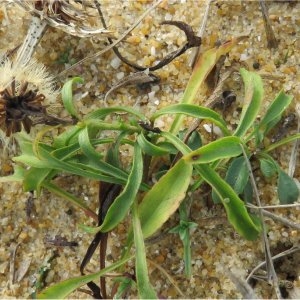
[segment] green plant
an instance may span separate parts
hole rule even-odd
[[[250,199],[249,172],[243,159],[243,149],[249,159],[259,159],[263,175],[272,176],[277,172],[279,176],[278,186],[281,190],[279,200],[283,203],[291,203],[297,199],[299,192],[292,179],[286,175],[268,153],[283,144],[299,138],[300,134],[296,134],[265,148],[263,146],[264,138],[280,119],[282,114],[291,102],[292,97],[280,92],[259,122],[256,118],[260,112],[263,94],[262,82],[259,76],[242,68],[241,73],[245,86],[245,97],[239,125],[235,131],[231,132],[220,114],[208,108],[194,104],[196,93],[220,57],[228,52],[239,40],[235,39],[208,51],[198,61],[188,84],[181,103],[158,110],[148,121],[143,115],[129,107],[112,107],[99,109],[81,119],[72,100],[72,85],[83,80],[76,77],[66,83],[62,91],[63,102],[66,109],[72,117],[78,119],[77,124],[69,127],[62,133],[51,140],[43,138],[49,128],[41,133],[32,141],[27,135],[19,134],[18,139],[21,149],[21,155],[13,159],[26,167],[17,166],[15,174],[2,180],[22,180],[25,191],[34,191],[38,193],[44,188],[73,203],[90,217],[99,221],[97,227],[80,226],[87,232],[95,234],[108,232],[112,230],[130,214],[132,218],[132,226],[128,231],[124,254],[118,261],[97,273],[70,279],[48,288],[38,294],[39,298],[64,297],[77,288],[115,269],[122,270],[122,266],[132,258],[129,253],[134,244],[136,252],[136,277],[138,293],[142,298],[153,298],[157,297],[148,277],[147,265],[144,240],[156,233],[178,208],[180,208],[180,224],[171,231],[179,233],[184,245],[186,269],[187,277],[191,274],[190,261],[191,253],[189,237],[190,228],[195,226],[189,219],[189,211],[186,198],[187,192],[193,192],[205,181],[212,187],[214,200],[221,202],[226,210],[229,222],[240,235],[249,240],[255,240],[260,235],[261,225],[256,216],[249,213],[244,202],[239,195],[246,195]],[[121,192],[115,194],[102,220],[98,220],[97,214],[85,205],[83,201],[59,187],[53,182],[53,178],[63,172],[92,179],[115,186],[122,186]],[[185,141],[180,135],[185,115],[211,122],[220,128],[224,136],[203,146],[198,139]],[[169,166],[154,185],[149,180],[151,163],[162,157],[169,157]],[[155,120],[166,114],[175,115],[170,131],[163,132],[153,126]],[[133,158],[126,168],[121,168],[119,150],[122,145],[127,145],[133,148]],[[120,112],[126,112],[126,117],[110,122],[106,121],[106,117]],[[219,174],[219,171],[224,168],[228,170],[224,180]],[[97,149],[99,145],[113,146],[102,152]],[[110,138],[100,135],[104,130],[112,132]],[[290,187],[287,200],[286,195],[286,186]]]

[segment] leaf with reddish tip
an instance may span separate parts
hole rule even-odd
[[[220,46],[211,49],[203,53],[198,60],[194,68],[181,101],[181,104],[193,104],[195,97],[198,93],[199,89],[222,55],[225,55],[239,42],[246,37],[244,36],[235,38],[226,42]],[[175,118],[170,130],[171,133],[176,134],[180,128],[183,119],[183,115],[177,115]]]

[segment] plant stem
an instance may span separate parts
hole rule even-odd
[[[263,236],[263,243],[264,245],[266,262],[268,275],[268,280],[273,282],[274,289],[278,299],[282,299],[282,298],[278,283],[278,278],[276,273],[275,270],[273,262],[266,230],[263,213],[261,208],[261,203],[258,190],[256,185],[255,180],[249,160],[245,150],[243,146],[241,144],[241,146],[249,172],[251,182],[259,209],[259,213],[261,221]]]
[[[88,126],[90,126],[94,129],[103,130],[113,130],[133,132],[140,132],[141,130],[141,129],[135,126],[128,125],[122,122],[116,122],[112,123],[106,122],[99,120],[91,119],[87,119],[89,120],[85,120],[84,124]]]

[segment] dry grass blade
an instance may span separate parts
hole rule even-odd
[[[267,40],[267,44],[268,48],[277,48],[278,46],[278,42],[276,38],[272,27],[270,23],[270,20],[268,15],[268,11],[264,0],[259,0],[260,7],[262,12],[263,19],[266,33]]]
[[[206,107],[213,107],[219,100],[220,96],[222,93],[222,91],[224,84],[229,77],[235,72],[238,72],[238,69],[234,67],[232,67],[222,75],[218,82],[216,87],[213,92],[207,100],[205,104]]]
[[[299,207],[300,205],[300,203],[294,203],[294,204],[278,205],[261,206],[260,209],[279,209],[286,208]],[[249,204],[245,205],[251,208],[257,208],[259,207],[255,206],[254,205],[249,203]]]
[[[272,219],[275,221],[281,222],[283,224],[291,228],[298,230],[300,230],[300,224],[295,223],[290,221],[285,218],[279,216],[273,213],[269,212],[265,210],[260,207],[254,207],[261,210],[263,215]]]
[[[152,84],[157,83],[159,82],[159,78],[155,76],[156,75],[149,73],[148,75],[147,73],[143,71],[139,71],[131,74],[127,76],[119,81],[113,86],[111,88],[106,94],[104,99],[104,103],[106,103],[107,99],[111,93],[124,86],[132,85],[136,85],[141,86],[147,84]]]
[[[17,283],[21,281],[24,277],[28,271],[31,264],[32,258],[33,257],[26,257],[20,264],[18,269],[16,273],[15,280]]]
[[[9,281],[11,287],[16,281],[16,271],[15,267],[16,263],[15,263],[17,251],[19,246],[20,246],[20,243],[18,243],[13,247],[12,248],[10,252],[10,259],[9,276]]]
[[[165,275],[170,282],[175,288],[182,298],[186,298],[185,294],[183,293],[176,283],[176,282],[171,275],[166,272],[166,270],[159,265],[157,264],[153,261],[149,259],[146,260],[150,263],[161,272]]]
[[[244,280],[237,276],[230,270],[223,266],[224,271],[225,273],[230,279],[234,284],[239,292],[242,294],[244,300],[245,299],[257,299],[257,297],[252,287]]]

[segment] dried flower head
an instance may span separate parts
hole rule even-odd
[[[20,69],[15,68],[8,59],[0,69],[0,128],[6,132],[6,136],[10,136],[12,133],[21,131],[22,125],[27,133],[29,133],[33,123],[32,117],[43,118],[47,117],[46,106],[44,103],[45,98],[47,98],[49,104],[54,101],[57,95],[53,88],[52,78],[45,72],[45,68],[41,65],[35,62],[30,63],[27,67]]]
[[[46,30],[48,26],[58,28],[69,34],[81,37],[85,37],[97,34],[102,34],[106,36],[111,33],[109,30],[102,28],[92,26],[90,23],[92,15],[96,13],[96,8],[92,6],[88,3],[84,6],[85,1],[80,1],[81,4],[74,0],[35,0],[31,1],[17,0],[16,2],[32,14],[31,22],[25,39],[22,46],[19,51],[17,56],[16,63],[22,66],[26,65],[30,59],[36,47]]]
[[[96,28],[91,25],[90,22],[91,17],[95,16],[97,12],[91,1],[84,1],[62,0],[39,0],[29,1],[19,0],[18,3],[24,8],[30,12],[34,16],[38,16],[41,20],[45,20],[49,25],[53,27],[57,27],[69,34],[77,36],[85,37],[88,35],[99,34],[97,33],[105,34],[109,34],[110,31],[101,27],[102,28]]]

